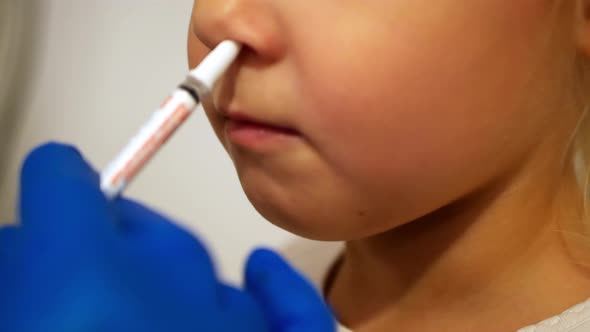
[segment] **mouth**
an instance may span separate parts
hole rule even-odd
[[[301,133],[295,129],[287,126],[273,123],[251,117],[242,113],[224,113],[224,124],[225,136],[228,141],[239,146],[255,150],[266,150],[279,148],[301,138]]]

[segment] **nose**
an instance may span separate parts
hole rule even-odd
[[[252,52],[255,56],[268,61],[275,61],[281,57],[285,50],[285,44],[282,37],[280,19],[277,8],[272,5],[277,1],[269,0],[195,0],[191,20],[191,32],[207,48],[212,49],[223,40],[230,39],[243,44],[243,52]]]

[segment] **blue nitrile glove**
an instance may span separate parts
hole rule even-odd
[[[206,249],[192,236],[167,219],[134,202],[124,199],[107,201],[99,188],[99,178],[74,148],[56,144],[48,144],[34,150],[26,160],[22,169],[19,214],[20,225],[0,229],[0,332],[161,332],[232,331],[323,332],[334,331],[334,323],[328,308],[307,282],[274,253],[268,250],[258,250],[251,255],[246,268],[246,290],[224,284],[218,280]]]

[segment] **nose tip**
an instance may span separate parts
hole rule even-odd
[[[267,61],[279,59],[283,55],[285,48],[277,16],[273,12],[269,5],[262,1],[256,0],[200,0],[195,3],[191,20],[192,33],[208,48],[212,49],[224,40],[232,40],[242,45],[245,52],[251,53]]]
[[[194,87],[198,91],[200,95],[209,93],[219,78],[221,77],[236,58],[241,49],[241,45],[233,41],[225,40],[219,44],[216,48],[207,55],[197,67],[190,72],[186,82],[189,84],[194,83]]]

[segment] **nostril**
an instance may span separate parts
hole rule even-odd
[[[260,58],[260,54],[253,48],[250,46],[246,44],[242,44],[242,48],[243,47],[238,60],[241,62],[250,62],[256,58]]]
[[[212,49],[223,40],[233,40],[245,46],[244,59],[261,58],[267,60],[276,60],[282,56],[284,51],[284,35],[279,17],[269,3],[265,2],[238,0],[203,0],[196,1],[191,20],[191,32],[207,48]]]
[[[240,66],[245,66],[253,68],[261,68],[266,67],[270,65],[275,62],[277,58],[266,53],[259,52],[253,48],[243,44],[242,50],[236,60],[236,64]]]

